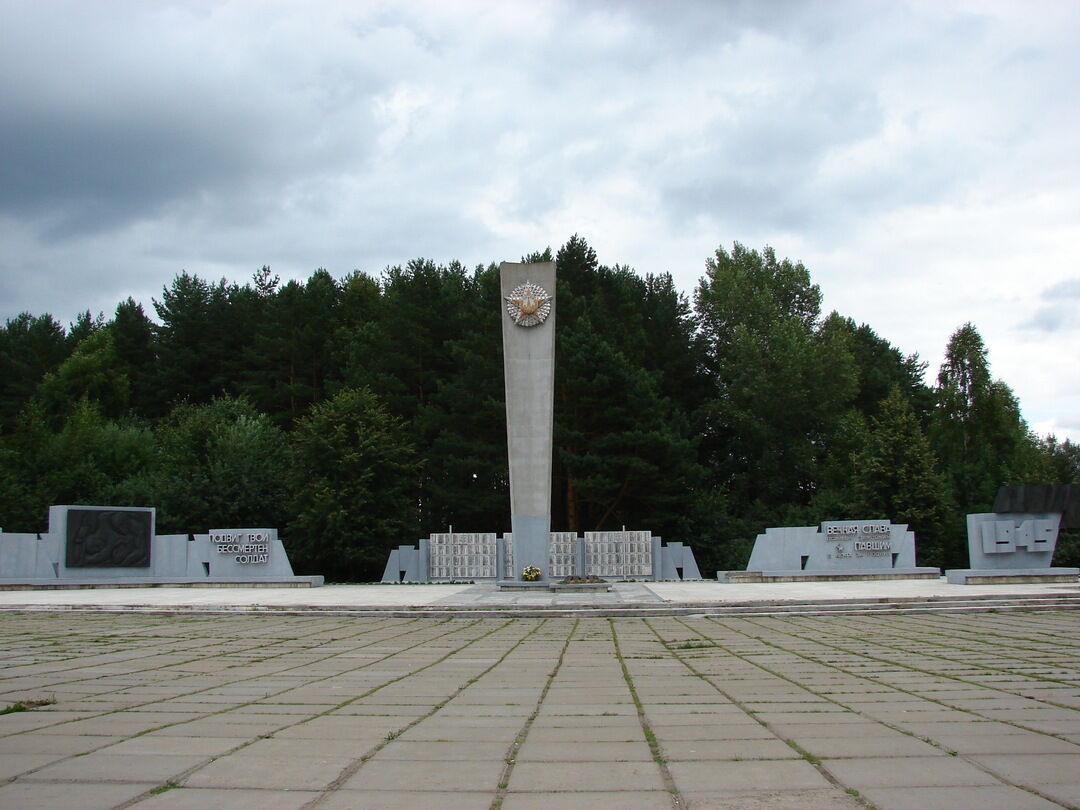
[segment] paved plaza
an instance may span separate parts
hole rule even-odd
[[[1060,611],[867,616],[580,618],[411,618],[308,615],[8,612],[0,615],[3,663],[0,704],[27,708],[0,715],[0,808],[355,808],[504,808],[613,808],[879,808],[883,810],[1021,810],[1080,806],[1080,612]]]
[[[483,609],[491,611],[505,608],[514,613],[531,608],[577,607],[615,609],[635,606],[653,609],[745,605],[803,605],[831,601],[856,603],[952,600],[1007,599],[1011,597],[1080,598],[1078,583],[967,585],[951,585],[943,577],[929,580],[895,579],[891,580],[730,584],[711,581],[613,583],[611,593],[567,593],[502,591],[493,584],[451,584],[331,585],[314,588],[280,587],[162,587],[54,589],[0,589],[0,610],[63,608],[215,610],[392,610]]]

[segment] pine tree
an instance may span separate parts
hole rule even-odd
[[[864,444],[853,456],[855,508],[859,517],[889,519],[897,523],[906,523],[917,534],[920,553],[925,562],[934,565],[962,565],[966,556],[964,547],[945,547],[946,527],[954,509],[947,482],[909,400],[894,386],[891,393],[880,403],[878,416],[873,418]]]
[[[736,243],[731,254],[720,248],[709,262],[695,297],[695,306],[706,348],[706,367],[711,377],[712,397],[702,408],[700,418],[706,460],[713,471],[714,483],[728,494],[732,508],[741,514],[758,513],[764,521],[776,519],[792,507],[806,507],[820,484],[820,467],[828,454],[829,440],[857,393],[858,377],[850,347],[850,334],[836,316],[820,321],[820,293],[803,264],[778,259],[770,247],[759,253]]]
[[[389,551],[396,545],[417,540],[419,528],[412,494],[419,468],[401,421],[391,416],[370,389],[346,389],[313,407],[311,414],[301,420],[293,434],[293,519],[287,530],[288,548],[297,568],[328,575],[336,579],[371,580],[379,577]]]
[[[938,376],[937,407],[933,415],[930,434],[931,440],[949,478],[957,505],[964,512],[988,512],[1000,485],[1043,482],[1050,474],[1047,459],[1021,416],[1016,398],[1005,382],[991,379],[985,344],[974,326],[968,322],[952,335]]]
[[[0,433],[13,431],[17,416],[47,373],[54,371],[70,353],[63,328],[51,315],[34,316],[25,312],[7,321],[0,333]]]

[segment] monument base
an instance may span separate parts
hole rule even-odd
[[[563,584],[558,582],[548,581],[529,582],[509,580],[503,580],[496,583],[498,590],[503,591],[548,592],[609,592],[613,589],[610,583],[573,583]]]
[[[534,581],[530,582],[514,580],[501,580],[495,583],[499,590],[508,591],[518,591],[535,592],[548,591],[550,583],[547,581]]]
[[[145,580],[129,577],[107,580],[99,579],[87,580],[69,579],[62,580],[52,579],[0,579],[0,591],[31,590],[71,590],[113,588],[297,588],[319,587],[324,584],[324,576],[294,576],[286,579],[252,580],[235,580],[149,578]]]
[[[982,569],[953,569],[945,571],[947,580],[950,584],[968,585],[1046,583],[1076,583],[1080,578],[1080,569],[1074,568],[1057,567],[1052,568]]]
[[[862,581],[908,579],[938,579],[941,575],[941,569],[929,567],[919,567],[907,569],[886,569],[849,570],[842,572],[831,572],[798,570],[790,571],[717,571],[717,580],[722,583],[733,584],[797,582]]]

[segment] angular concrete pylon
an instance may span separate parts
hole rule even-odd
[[[502,327],[506,394],[508,451],[511,495],[511,517],[515,568],[514,579],[520,579],[520,571],[529,564],[540,568],[543,580],[548,578],[548,548],[551,518],[553,422],[555,295],[555,262],[520,264],[503,261],[500,266]]]

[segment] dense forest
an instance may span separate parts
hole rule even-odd
[[[0,524],[6,531],[43,531],[50,503],[157,506],[159,533],[197,532],[226,527],[279,527],[297,573],[322,573],[332,580],[377,580],[390,548],[439,530],[506,531],[510,529],[497,266],[440,265],[420,258],[376,278],[357,272],[337,280],[324,270],[284,285],[265,266],[244,286],[180,273],[153,303],[156,319],[130,297],[108,319],[85,312],[66,329],[50,315],[17,315],[0,330]],[[812,525],[824,519],[885,518],[910,524],[917,534],[920,564],[966,567],[965,513],[988,511],[998,486],[1009,483],[1080,483],[1080,447],[1030,433],[1011,388],[991,375],[985,345],[973,324],[958,326],[933,385],[925,384],[926,365],[840,313],[822,314],[820,290],[803,264],[737,244],[710,257],[691,301],[666,274],[641,276],[625,266],[602,266],[587,243],[575,235],[552,256],[550,248],[522,259],[558,261],[553,530],[643,529],[693,545],[703,573],[744,567],[754,536],[770,525]],[[1056,561],[1076,565],[1080,554],[1075,538],[1064,539]]]

